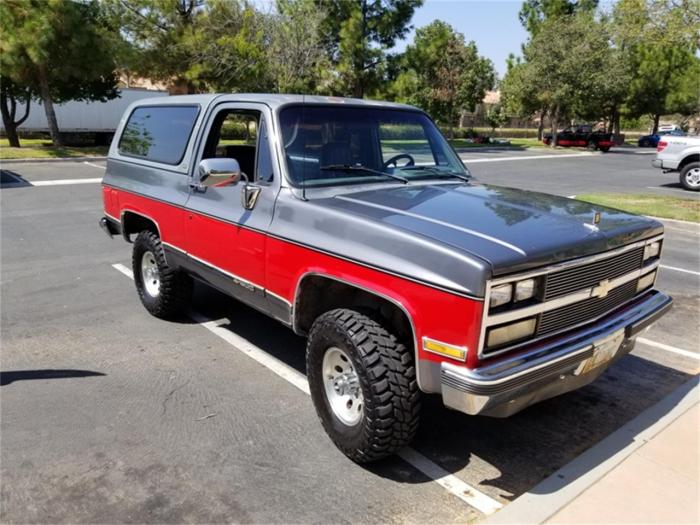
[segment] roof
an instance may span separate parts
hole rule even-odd
[[[417,110],[412,106],[389,102],[350,98],[289,94],[277,94],[238,93],[234,94],[207,94],[183,95],[149,98],[147,103],[154,104],[193,103],[207,105],[216,99],[219,102],[254,102],[267,104],[273,109],[289,104],[299,103],[318,104],[357,105],[362,106]]]

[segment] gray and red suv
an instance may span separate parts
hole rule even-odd
[[[371,461],[392,453],[410,442],[417,428],[422,394],[440,394],[446,406],[470,414],[505,417],[537,402],[588,384],[633,347],[636,336],[671,307],[671,298],[654,289],[664,231],[657,221],[565,198],[476,183],[426,113],[405,105],[337,98],[236,94],[154,98],[128,108],[111,145],[103,187],[105,215],[100,224],[111,235],[120,234],[133,245],[133,269],[137,291],[145,308],[155,316],[169,318],[187,311],[194,279],[204,282],[265,313],[307,338],[307,373],[312,397],[322,424],[336,445],[355,462]]]

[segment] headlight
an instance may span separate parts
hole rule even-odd
[[[655,280],[656,274],[656,270],[655,270],[639,278],[637,285],[637,292],[640,292],[652,286]]]
[[[536,290],[536,283],[535,279],[529,279],[517,282],[515,288],[515,301],[523,301],[531,298],[535,296]]]
[[[492,288],[490,292],[490,307],[492,308],[506,304],[510,302],[512,298],[513,291],[513,287],[510,283],[508,284],[501,285]]]
[[[528,337],[534,334],[536,325],[536,318],[531,318],[516,322],[503,326],[488,330],[487,341],[487,347],[499,346],[506,343]]]
[[[652,243],[645,246],[643,260],[645,261],[651,258],[659,256],[661,243],[657,241],[657,242]]]

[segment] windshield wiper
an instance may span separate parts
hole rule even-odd
[[[384,172],[360,165],[336,164],[332,165],[321,166],[319,170],[326,171],[344,171],[348,172],[355,171],[359,171],[369,173],[394,179],[406,184],[408,183],[408,179],[392,173]]]
[[[445,178],[457,178],[466,182],[471,181],[471,176],[462,174],[456,172],[450,171],[442,171],[433,166],[412,166],[408,167],[400,168],[403,170],[417,170],[424,171],[431,170],[435,172],[438,177]]]

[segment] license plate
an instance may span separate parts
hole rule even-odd
[[[581,362],[575,371],[573,375],[580,375],[585,374],[611,360],[616,354],[624,340],[624,329],[621,329],[602,340],[595,342],[594,345],[593,355],[589,358]]]

